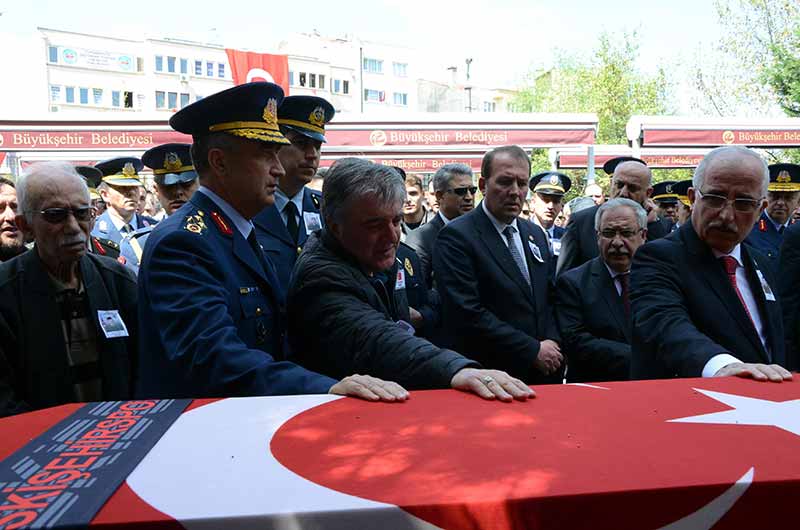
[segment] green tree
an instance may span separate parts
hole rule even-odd
[[[776,94],[779,104],[787,115],[800,118],[800,28],[797,28],[791,38],[784,43],[777,44],[772,47],[773,61],[765,70],[765,77]],[[795,26],[800,23],[800,17]]]

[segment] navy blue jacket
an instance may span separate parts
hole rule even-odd
[[[320,213],[321,193],[304,187],[303,196],[303,210],[300,214],[300,218],[297,245],[293,242],[279,211],[275,205],[271,205],[260,212],[253,220],[256,230],[257,239],[269,258],[276,268],[279,284],[284,296],[287,292],[292,271],[298,256],[302,249],[313,227],[307,227],[303,213],[310,213],[320,215],[320,227],[325,226]]]
[[[285,331],[283,294],[274,271],[261,266],[254,250],[225,214],[203,192],[197,192],[188,203],[158,225],[150,235],[143,256],[139,277],[139,314],[141,327],[149,332],[142,334],[137,395],[143,398],[279,395],[310,393],[326,393],[336,381],[283,360]]]
[[[750,233],[744,241],[749,244],[768,257],[775,260],[779,260],[780,248],[784,235],[779,233],[774,224],[765,211],[762,212],[758,221]]]

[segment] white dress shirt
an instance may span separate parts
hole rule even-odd
[[[448,219],[447,219],[445,215],[439,210],[437,214],[441,219],[444,223],[445,226],[449,224],[452,221]]]
[[[491,221],[493,225],[504,242],[508,245],[510,244],[503,232],[507,226],[512,226],[514,230],[512,242],[522,258],[522,262],[525,269],[525,274],[529,275],[529,271],[527,261],[518,227],[516,217],[511,223],[507,224],[503,223],[494,217],[485,204],[485,200],[480,202],[484,211]]]

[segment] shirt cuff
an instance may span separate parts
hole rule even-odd
[[[739,359],[729,354],[718,354],[711,358],[705,365],[702,371],[702,377],[712,377],[721,369],[729,364],[741,362]]]

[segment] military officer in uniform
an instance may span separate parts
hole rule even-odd
[[[692,206],[691,202],[688,197],[688,190],[692,185],[692,179],[676,182],[672,188],[678,199],[677,212],[677,220],[672,230],[674,231],[687,222],[691,218]]]
[[[770,177],[767,196],[767,207],[761,214],[756,224],[745,241],[755,247],[770,258],[777,260],[783,238],[784,230],[793,223],[793,213],[800,203],[800,165],[784,163],[769,165]]]
[[[568,176],[562,173],[553,171],[546,171],[534,175],[529,181],[529,187],[533,195],[531,202],[533,214],[530,219],[545,232],[554,262],[555,270],[555,261],[560,252],[560,240],[566,229],[555,225],[555,221],[563,207],[562,201],[564,194],[571,189],[571,181]]]
[[[273,202],[278,179],[284,175],[277,151],[290,142],[281,134],[278,124],[278,109],[284,91],[273,83],[253,82],[226,89],[183,108],[169,119],[173,129],[193,136],[191,155],[201,185],[186,205],[160,223],[150,235],[143,254],[138,281],[140,326],[150,331],[141,337],[136,394],[142,398],[213,397],[329,393],[351,395],[375,401],[403,401],[409,394],[399,385],[367,376],[348,376],[338,382],[285,360],[285,299],[274,268],[257,242],[252,218]]]
[[[322,219],[320,215],[321,193],[307,187],[315,175],[319,166],[321,146],[325,141],[325,124],[332,120],[335,112],[331,104],[322,98],[311,96],[288,96],[278,109],[278,121],[281,131],[291,143],[282,147],[277,155],[286,173],[279,178],[274,204],[264,209],[253,219],[258,240],[271,260],[275,265],[281,289],[285,292],[288,288],[290,276],[296,260],[309,234],[322,227]]]
[[[142,183],[138,177],[138,172],[144,167],[140,159],[132,157],[121,157],[112,159],[99,163],[95,167],[102,172],[103,176],[99,185],[98,190],[107,208],[105,212],[97,218],[91,235],[98,238],[111,240],[118,245],[124,236],[138,229],[157,224],[154,219],[137,214],[136,209],[138,205],[140,190]]]
[[[653,185],[653,189],[652,200],[655,202],[658,214],[663,219],[667,219],[673,223],[678,221],[677,213],[678,209],[678,196],[673,188],[676,183],[675,181],[663,181]]]
[[[95,215],[100,217],[105,211],[105,204],[102,199],[96,188],[100,185],[103,176],[101,171],[91,166],[76,166],[75,169],[78,174],[82,176],[86,183],[89,191],[91,204],[95,209]],[[92,234],[89,239],[89,252],[100,255],[118,259],[120,249],[118,244],[112,240],[105,237],[98,237]]]
[[[142,160],[145,165],[152,169],[158,198],[167,216],[171,215],[188,201],[198,188],[197,174],[191,161],[190,144],[170,143],[152,148],[143,154]],[[148,238],[155,225],[150,225],[135,231],[124,238],[120,244],[121,261],[138,275],[143,249]]]

